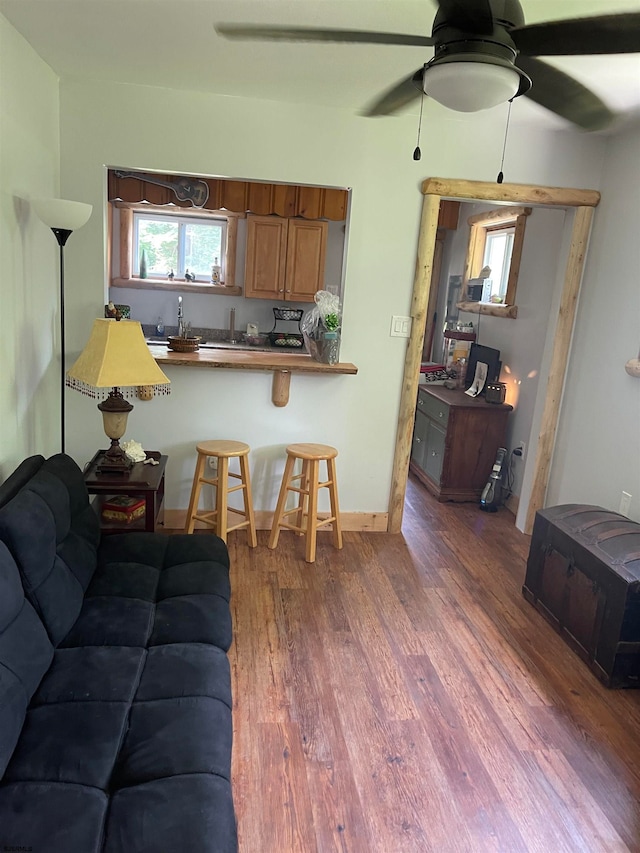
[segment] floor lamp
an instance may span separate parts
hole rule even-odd
[[[60,349],[61,363],[60,386],[61,430],[61,452],[65,453],[65,355],[64,262],[64,247],[71,233],[86,224],[92,212],[92,205],[68,200],[49,198],[33,199],[31,203],[36,214],[43,223],[50,227],[59,245],[60,285]]]

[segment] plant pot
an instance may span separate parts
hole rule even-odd
[[[314,360],[324,363],[333,364],[338,362],[340,342],[340,331],[331,331],[319,330],[313,338],[305,334],[304,338],[309,353]]]

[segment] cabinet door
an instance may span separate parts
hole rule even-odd
[[[285,268],[286,264],[288,220],[272,216],[250,216],[247,221],[247,239],[245,277],[245,297],[278,300],[285,298]]]
[[[444,429],[429,419],[428,424],[427,437],[424,462],[424,470],[432,481],[440,486],[444,458],[446,434]]]
[[[424,470],[424,463],[427,441],[428,418],[418,409],[416,413],[411,454],[411,461],[421,469]]]
[[[315,293],[323,289],[328,223],[322,220],[289,219],[286,261],[285,300],[313,302]]]

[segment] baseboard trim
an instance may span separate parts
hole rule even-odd
[[[519,506],[520,496],[511,494],[505,502],[505,507],[515,516],[517,516]]]
[[[345,512],[340,514],[342,531],[367,532],[387,532],[388,526],[388,513]],[[168,530],[179,530],[184,529],[186,523],[187,509],[166,509],[164,513],[164,528]],[[255,515],[256,529],[261,530],[271,530],[273,511],[257,511]],[[207,528],[207,525],[196,522],[196,528]],[[320,513],[320,517],[327,518],[330,513]],[[322,529],[330,530],[332,526],[328,526]]]

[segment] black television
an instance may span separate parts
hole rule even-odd
[[[478,344],[474,342],[470,346],[469,356],[465,378],[465,391],[472,386],[475,376],[477,362],[485,363],[487,366],[487,375],[485,383],[480,393],[484,395],[486,388],[486,384],[499,381],[501,368],[500,351],[496,349]]]

